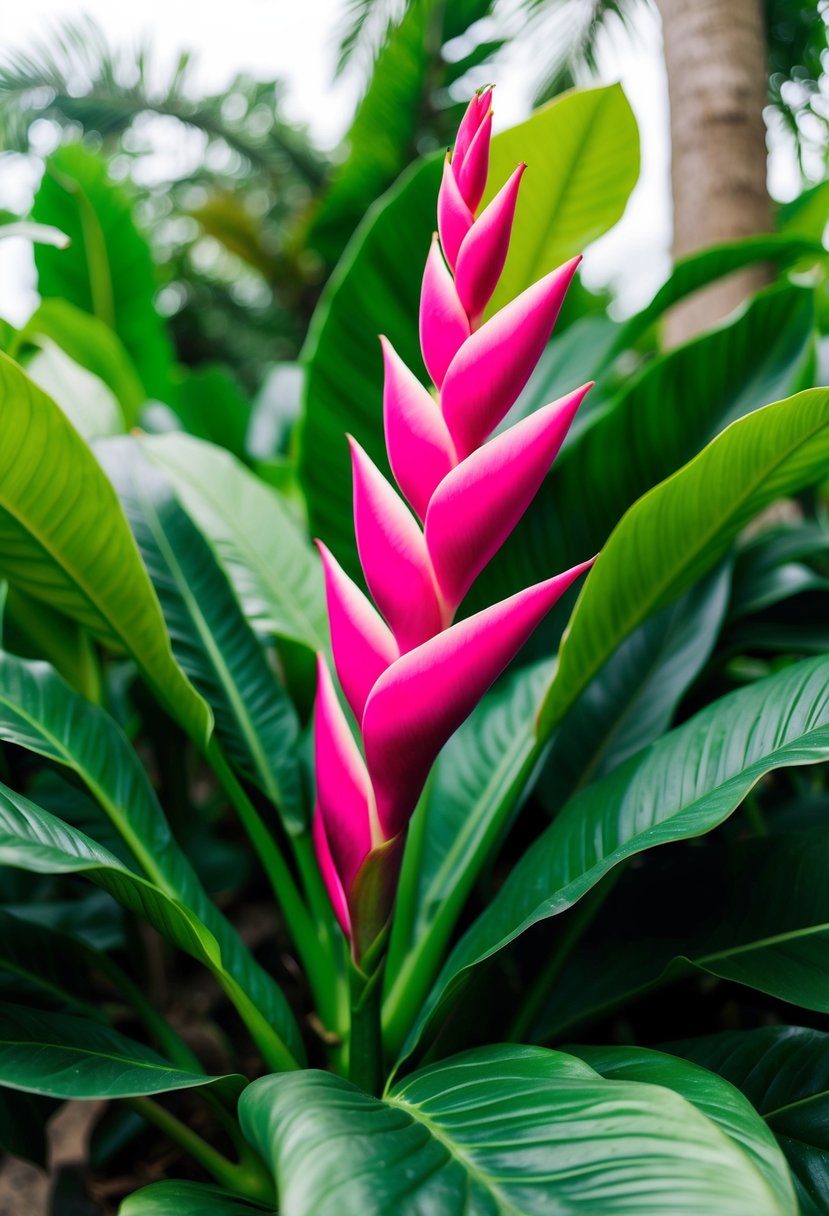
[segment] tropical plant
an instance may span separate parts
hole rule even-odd
[[[826,260],[814,194],[784,215],[781,232],[707,250],[680,263],[647,309],[620,323],[577,286],[578,253],[619,219],[639,171],[636,127],[621,88],[574,90],[490,141],[490,90],[474,94],[449,156],[429,155],[412,165],[361,220],[318,303],[292,388],[284,366],[254,406],[226,373],[182,369],[155,305],[153,265],[127,198],[89,149],[66,144],[55,154],[33,210],[41,306],[23,327],[0,326],[0,567],[5,583],[1,669],[0,1144],[15,1155],[45,1160],[44,1126],[58,1101],[107,1100],[89,1151],[96,1173],[123,1178],[121,1216],[482,1212],[827,1213],[824,782],[816,763],[829,756],[828,546],[823,485],[829,465],[829,390],[815,386]],[[726,324],[666,353],[658,348],[663,315],[697,288],[762,262],[776,279]]]

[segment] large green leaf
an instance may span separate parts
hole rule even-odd
[[[451,953],[407,1046],[411,1051],[426,1026],[438,1018],[467,971],[508,944],[528,928],[571,907],[619,862],[657,845],[704,834],[725,820],[764,773],[779,767],[813,763],[829,758],[829,659],[805,661],[718,700],[684,724],[572,798],[550,826],[525,854],[487,908]]]
[[[98,445],[96,452],[118,493],[161,604],[177,662],[213,710],[218,738],[245,775],[254,780],[280,809],[286,825],[298,830],[305,822],[298,755],[299,727],[296,713],[286,691],[269,666],[262,647],[239,606],[228,578],[207,541],[177,500],[169,482],[149,460],[136,440],[125,438]]]
[[[826,252],[818,240],[807,236],[768,234],[711,246],[678,261],[667,280],[646,307],[625,323],[620,329],[613,353],[617,353],[634,343],[644,331],[675,304],[706,285],[746,267],[760,262],[773,263],[783,269],[802,260],[826,259]]]
[[[231,1092],[242,1087],[243,1077],[210,1077],[175,1067],[147,1046],[127,1038],[108,1026],[72,1015],[52,1013],[9,1003],[0,1004],[0,1084],[16,1090],[65,1099],[119,1098],[160,1093],[219,1083]]]
[[[829,1035],[813,1029],[790,1026],[774,1026],[748,1031],[735,1031],[673,1043],[670,1049],[717,1072],[743,1091],[777,1136],[795,1177],[803,1216],[825,1216],[829,1211]]]
[[[526,161],[529,167],[522,182],[508,258],[489,310],[500,308],[541,276],[579,252],[619,221],[639,175],[639,142],[636,121],[620,84],[595,88],[575,90],[554,99],[522,123],[497,136],[492,143],[489,180],[483,206],[494,196],[519,162]]]
[[[549,677],[550,663],[545,661],[511,672],[480,704],[442,751],[410,827],[404,857],[386,973],[387,993],[384,1010],[386,1041],[393,1051],[399,1046],[406,1028],[406,1016],[428,993],[462,909],[479,874],[528,789],[531,772],[539,760],[533,725],[540,694]]]
[[[600,777],[659,736],[668,728],[676,706],[711,654],[727,607],[731,569],[724,565],[674,603],[647,620],[624,641],[567,714],[553,740],[538,786],[539,795],[551,811],[558,809],[576,788]]]
[[[169,1180],[151,1184],[134,1193],[122,1202],[118,1216],[254,1216],[258,1213],[267,1216],[277,1216],[274,1211],[232,1196],[222,1188],[208,1184],[174,1180]]]
[[[752,413],[732,424],[687,465],[635,503],[619,523],[587,578],[561,646],[558,668],[540,713],[540,734],[548,734],[626,637],[651,615],[677,598],[723,556],[734,537],[759,511],[779,497],[807,487],[825,475],[829,462],[829,390],[810,390]]]
[[[439,157],[413,166],[365,216],[326,287],[313,318],[303,356],[308,372],[299,441],[300,476],[306,493],[312,527],[352,573],[358,569],[351,517],[351,480],[345,431],[353,435],[382,469],[387,469],[382,419],[382,363],[378,334],[385,334],[412,369],[425,378],[418,342],[418,305],[421,275],[434,229],[436,201],[441,172]],[[620,216],[639,169],[635,123],[619,86],[572,92],[554,101],[520,126],[493,139],[491,180],[495,189],[524,157],[531,162],[524,180],[511,257],[505,271],[505,288],[512,296],[601,233]]]
[[[37,351],[27,357],[25,364],[27,375],[59,405],[79,434],[88,442],[101,437],[122,434],[125,428],[124,419],[119,402],[112,391],[101,379],[73,360],[51,339],[39,338]]]
[[[521,522],[474,586],[467,607],[477,608],[580,562],[600,550],[625,511],[644,493],[692,458],[727,425],[768,402],[778,400],[812,383],[814,332],[813,292],[781,285],[762,293],[731,323],[651,361],[614,396],[588,412],[582,425],[577,417],[572,441],[566,445]],[[568,389],[595,374],[595,363],[590,359],[570,382]],[[550,400],[563,389],[557,381],[545,399]]]
[[[769,1184],[783,1210],[797,1211],[791,1179],[781,1152],[774,1139],[749,1102],[730,1084],[723,1085],[710,1071],[663,1053],[636,1047],[577,1047],[572,1051],[604,1077],[613,1080],[642,1082],[665,1087],[678,1093],[719,1126],[743,1149]]]
[[[133,221],[133,203],[123,188],[110,181],[105,160],[78,144],[64,144],[50,157],[31,212],[35,220],[56,226],[72,240],[69,248],[59,250],[37,245],[35,256],[40,296],[61,298],[104,321],[118,336],[136,365],[147,395],[164,400],[169,398],[172,349],[161,318],[154,308],[156,278],[149,247]]]
[[[829,1013],[829,885],[825,882],[829,861],[829,831],[814,831],[779,837],[766,837],[721,847],[691,850],[681,857],[624,876],[588,933],[561,971],[531,1035],[535,1041],[555,1040],[577,1023],[607,1012],[661,982],[681,977],[693,968],[747,985],[804,1008]]]
[[[773,1146],[767,1144],[761,1164],[756,1137],[749,1147],[732,1134],[736,1103],[722,1104],[723,1127],[666,1087],[625,1080],[606,1080],[576,1057],[529,1047],[493,1047],[467,1053],[409,1076],[380,1100],[369,1096],[341,1078],[316,1071],[259,1079],[241,1095],[240,1114],[245,1133],[271,1164],[280,1189],[281,1209],[291,1216],[340,1216],[345,1213],[451,1216],[461,1212],[529,1216],[634,1212],[668,1216],[712,1210],[723,1216],[795,1215],[796,1207],[783,1175],[772,1178]],[[746,1103],[738,1108],[744,1124],[749,1122],[750,1109]],[[711,1077],[711,1089],[724,1087]]]
[[[59,408],[9,359],[0,355],[0,410],[4,439],[0,453],[0,571],[19,589],[79,622],[106,643],[131,655],[163,704],[201,746],[205,746],[211,730],[211,712],[175,663],[159,605],[114,491],[94,457]]]
[[[300,1033],[287,1002],[268,975],[249,957],[237,936],[199,888],[188,887],[184,893],[196,904],[192,909],[174,895],[134,873],[94,841],[20,795],[0,785],[0,864],[37,873],[81,874],[105,890],[130,911],[148,921],[162,935],[210,969],[246,1021],[263,1052],[275,1067],[293,1067],[303,1053]],[[180,853],[172,861],[183,871],[189,864]]]
[[[227,453],[206,442],[185,435],[165,435],[143,439],[146,452],[171,481],[180,501],[217,551],[230,576],[244,610],[258,630],[296,641],[313,650],[327,649],[328,634],[321,566],[286,502]]]
[[[241,459],[245,456],[247,435],[253,408],[232,373],[227,367],[218,364],[205,366],[179,374],[175,411],[187,433],[207,440],[229,451]]]

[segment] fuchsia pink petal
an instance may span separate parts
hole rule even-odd
[[[369,600],[344,571],[325,545],[318,541],[317,546],[322,559],[326,588],[327,607],[334,660],[339,681],[349,705],[359,723],[369,691],[383,671],[399,656],[399,650],[389,629]]]
[[[557,454],[580,405],[591,385],[586,386],[530,415],[476,450],[443,480],[432,498],[426,520],[425,537],[437,580],[444,597],[453,610],[459,605],[472,583],[502,545],[532,501]]]
[[[447,155],[444,165],[443,177],[438,196],[437,213],[438,229],[441,247],[450,268],[454,269],[457,256],[462,242],[473,223],[473,215],[462,196]]]
[[[363,720],[363,737],[381,828],[388,837],[402,830],[415,806],[432,763],[448,738],[459,726],[566,589],[589,566],[588,562],[510,597],[454,625],[398,660],[380,677],[367,702]]]
[[[327,892],[339,924],[348,938],[351,934],[351,923],[346,899],[328,843],[321,812],[317,804],[314,814],[312,829],[312,836],[316,857]]]
[[[399,487],[420,518],[424,519],[431,496],[436,487],[456,463],[453,444],[438,404],[403,362],[386,339],[381,339],[384,359],[384,429],[390,464]]]
[[[488,171],[492,121],[492,112],[490,109],[485,115],[461,163],[453,162],[453,167],[461,196],[472,213],[477,209],[485,189]]]
[[[488,86],[480,92],[474,95],[470,101],[459,127],[451,159],[458,174],[467,150],[482,121],[490,109],[493,91],[492,86]]]
[[[366,581],[373,598],[388,624],[402,653],[417,646],[443,627],[442,612],[423,535],[410,511],[359,445],[352,438],[351,443],[354,484],[354,516],[358,550]]]
[[[347,899],[350,886],[356,873],[372,846],[373,795],[366,766],[355,742],[338,699],[324,659],[319,655],[317,696],[314,722],[315,766],[317,781],[317,799],[329,851]]]
[[[441,405],[459,457],[463,459],[482,443],[511,407],[524,387],[549,338],[570,283],[581,258],[574,258],[527,289],[487,321],[463,344],[446,373],[441,392]]]
[[[484,310],[499,280],[507,255],[518,192],[525,165],[521,164],[475,222],[462,242],[457,260],[453,294],[470,318],[478,317]]]
[[[455,288],[455,284],[443,258],[437,238],[432,243],[423,275],[420,303],[419,326],[421,348],[425,365],[436,387],[440,388],[446,371],[458,349],[470,334],[469,320]]]

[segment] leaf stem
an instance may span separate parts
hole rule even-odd
[[[351,1014],[351,1030],[349,1040],[349,1079],[367,1093],[377,1096],[382,1092],[384,1068],[381,1023],[381,1006],[383,965],[382,961],[370,975],[366,975],[352,962],[350,970]]]
[[[275,1198],[274,1186],[265,1168],[259,1160],[252,1155],[236,1165],[165,1108],[149,1097],[134,1097],[125,1100],[129,1106],[184,1150],[208,1172],[217,1182],[238,1194],[253,1199],[273,1203]]]
[[[318,1007],[331,1012],[332,977],[328,959],[322,949],[317,931],[277,842],[265,825],[226,760],[217,739],[213,736],[207,750],[207,757],[236,811],[265,871],[296,948]]]

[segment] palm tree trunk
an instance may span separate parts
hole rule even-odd
[[[766,151],[763,109],[766,102],[768,68],[761,0],[656,0],[661,17],[671,113],[672,187],[674,210],[673,254],[676,259],[711,244],[772,231],[772,212],[766,186]],[[685,340],[728,314],[768,279],[762,267],[740,272],[700,292],[676,308],[667,319],[665,338],[669,346]]]

